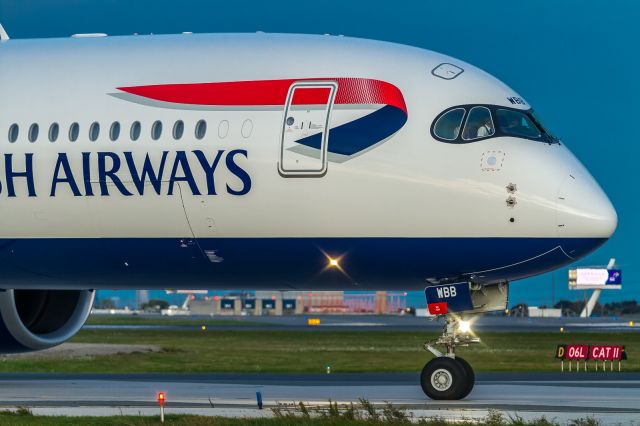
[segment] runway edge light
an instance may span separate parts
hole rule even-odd
[[[164,406],[166,401],[166,397],[165,392],[160,391],[162,392],[158,392],[157,397],[157,401],[160,407],[160,411],[161,423],[164,423]]]

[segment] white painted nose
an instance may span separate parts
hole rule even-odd
[[[618,221],[617,214],[610,200],[595,180],[585,169],[581,168],[568,173],[560,189],[557,202],[557,223],[559,236],[571,238],[578,238],[609,239],[614,232]]]

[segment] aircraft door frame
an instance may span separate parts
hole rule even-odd
[[[326,174],[328,161],[329,125],[338,85],[336,81],[301,81],[292,83],[288,91],[282,120],[278,167],[279,174],[283,177],[321,177]],[[329,94],[323,104],[316,101],[309,105],[302,105],[298,107],[294,101],[295,94],[307,91],[305,99],[320,99],[324,96],[317,89],[329,89]],[[320,134],[319,147],[308,146],[301,144],[296,144],[297,140],[313,137]],[[311,117],[322,119],[313,126],[321,128],[321,132],[313,133],[311,127],[313,123],[304,119],[298,123],[295,116]],[[307,124],[307,131],[303,131],[305,120]],[[303,137],[299,139],[295,139],[299,136]]]

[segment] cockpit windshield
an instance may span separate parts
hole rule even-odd
[[[431,132],[435,139],[449,143],[468,143],[495,137],[508,136],[533,140],[551,144],[560,142],[557,138],[548,133],[534,114],[532,110],[524,110],[494,105],[460,105],[447,109],[437,116],[432,125]]]
[[[500,129],[504,135],[511,136],[537,139],[542,136],[542,132],[528,116],[521,112],[513,110],[501,109],[496,109],[496,119]]]

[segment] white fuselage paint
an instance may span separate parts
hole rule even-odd
[[[31,40],[11,40],[0,43],[0,145],[2,154],[13,154],[14,170],[25,170],[25,154],[32,153],[36,196],[28,197],[26,178],[14,178],[16,197],[8,196],[5,162],[0,160],[0,238],[9,240],[31,238],[155,238],[159,237],[230,238],[366,237],[421,238],[609,238],[616,226],[615,212],[600,187],[563,144],[551,144],[510,137],[498,137],[467,144],[442,143],[431,136],[430,126],[439,113],[455,105],[488,104],[528,110],[531,106],[515,104],[508,99],[521,96],[495,78],[468,64],[444,55],[406,46],[340,37],[254,34],[146,36]],[[157,102],[131,102],[116,88],[148,85],[290,79],[318,79],[337,77],[369,78],[390,83],[400,89],[407,107],[407,122],[388,139],[350,158],[330,157],[323,177],[286,178],[277,173],[285,108],[188,106]],[[138,195],[125,163],[124,152],[131,152],[139,167],[147,153],[156,166],[166,150],[167,156],[160,196],[147,183],[144,196]],[[98,152],[116,153],[122,161],[118,176],[134,196],[124,196],[108,181],[109,196],[101,195],[96,162]],[[185,151],[201,195],[195,195],[185,182],[175,183],[173,194],[168,196],[168,176],[177,151]],[[75,196],[67,183],[57,183],[55,197],[50,194],[59,154],[65,153],[82,196]],[[194,156],[195,149],[203,151],[211,163],[218,150],[225,150],[214,175],[217,195],[207,195],[206,174]],[[247,156],[235,156],[235,162],[250,176],[251,188],[245,196],[228,193],[243,187],[243,182],[223,164],[228,152],[245,149]],[[351,109],[335,105],[331,127],[381,107],[367,104]],[[452,63],[465,71],[449,81],[430,73],[441,63]],[[90,153],[92,196],[86,196],[81,153]],[[171,135],[174,121],[184,120],[184,136],[177,142]],[[135,120],[142,123],[141,139],[132,142],[128,131]],[[202,141],[194,136],[197,121],[207,120],[207,134]],[[158,119],[164,126],[160,140],[151,139],[151,125]],[[51,123],[59,123],[60,135],[53,144],[46,137]],[[109,126],[116,120],[121,126],[119,140],[109,141]],[[9,143],[6,135],[14,122],[21,128],[17,142]],[[33,144],[26,139],[30,124],[39,123],[39,136]],[[81,129],[77,142],[68,141],[69,126],[76,121]],[[96,141],[89,141],[89,125],[98,121],[101,133]],[[497,167],[487,167],[486,158],[497,157]],[[511,195],[506,189],[511,183],[518,189]],[[507,204],[509,196],[516,198],[514,207]]]

